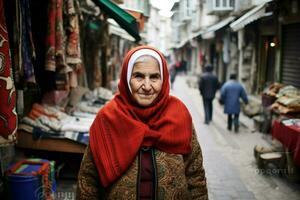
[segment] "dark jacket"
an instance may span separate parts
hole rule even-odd
[[[215,95],[216,92],[220,85],[217,77],[210,72],[204,72],[201,76],[199,82],[199,88],[200,92],[203,97],[203,98],[208,99],[214,99]]]

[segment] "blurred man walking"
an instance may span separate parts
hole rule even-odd
[[[209,124],[212,119],[213,113],[213,104],[212,104],[214,97],[215,99],[215,94],[217,90],[219,87],[219,82],[217,77],[213,74],[212,75],[213,67],[213,66],[209,64],[205,66],[204,71],[205,71],[201,76],[199,82],[199,89],[203,99],[203,102],[205,114],[205,124]]]
[[[224,111],[228,116],[228,122],[227,129],[230,130],[232,129],[232,124],[234,124],[234,131],[238,133],[239,126],[239,122],[240,104],[239,100],[241,97],[245,104],[248,104],[248,98],[246,93],[243,87],[236,79],[236,74],[231,74],[230,76],[230,80],[228,81],[222,86],[221,91],[221,97],[220,101],[225,104],[224,105]]]

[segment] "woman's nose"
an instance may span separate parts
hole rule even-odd
[[[144,85],[143,89],[146,90],[151,90],[151,83],[149,78],[145,78],[144,83]]]

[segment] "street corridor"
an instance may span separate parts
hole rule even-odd
[[[223,112],[223,109],[215,98],[214,103],[213,122],[208,125],[204,124],[204,114],[202,100],[199,91],[196,87],[190,87],[187,83],[188,80],[196,82],[195,77],[181,76],[176,77],[171,93],[179,98],[186,104],[192,115],[193,120],[198,136],[199,141],[201,145],[203,155],[210,200],[225,200],[229,199],[246,200],[250,200],[254,199],[261,200],[300,200],[300,184],[293,183],[275,173],[268,175],[264,170],[258,170],[253,153],[253,149],[255,145],[259,145],[268,146],[269,144],[262,133],[255,132],[251,130],[251,120],[244,116],[240,116],[241,125],[239,133],[229,132],[226,128],[226,116]]]

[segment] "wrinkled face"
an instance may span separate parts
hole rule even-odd
[[[162,88],[162,83],[159,66],[157,60],[150,56],[143,56],[139,58],[138,58],[136,62],[133,67],[132,74],[130,80],[130,85],[134,99],[142,106],[148,106],[156,99],[160,92]]]

